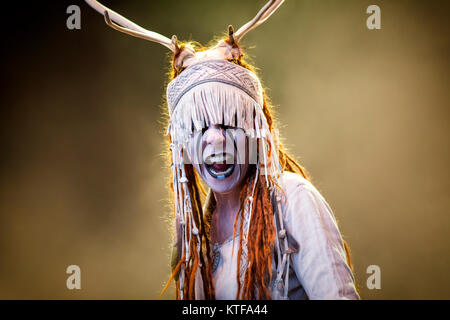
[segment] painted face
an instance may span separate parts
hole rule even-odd
[[[246,176],[249,166],[249,150],[247,137],[242,129],[222,126],[223,125],[213,125],[193,134],[189,143],[189,154],[191,162],[198,173],[204,181],[214,192],[221,193],[226,193],[231,191],[240,186]]]

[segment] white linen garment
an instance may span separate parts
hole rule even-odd
[[[291,254],[288,299],[360,299],[355,287],[353,273],[346,261],[346,254],[342,239],[335,219],[331,209],[317,189],[307,180],[295,173],[284,172],[279,180],[279,184],[286,194],[287,202],[282,204],[282,215],[288,236],[293,237],[300,247],[298,253]],[[236,298],[237,286],[236,272],[237,268],[237,255],[239,244],[239,237],[235,236],[234,251],[232,253],[232,237],[219,245],[220,259],[217,267],[213,275],[216,299],[221,300],[232,300]],[[271,275],[276,275],[275,268]]]

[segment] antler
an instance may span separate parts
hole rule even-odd
[[[103,5],[95,0],[85,0],[88,5],[103,15],[107,24],[116,30],[136,37],[159,43],[170,49],[174,54],[173,66],[177,72],[199,61],[207,59],[222,59],[229,60],[238,59],[243,55],[238,44],[244,35],[266,21],[278,8],[285,0],[270,0],[257,14],[253,19],[241,27],[238,31],[234,33],[232,26],[228,26],[228,40],[221,40],[215,47],[205,51],[196,52],[193,48],[188,45],[180,47],[175,35],[170,39],[160,34],[143,28]]]
[[[269,18],[271,14],[277,10],[280,5],[285,1],[283,0],[270,0],[258,13],[252,20],[248,22],[240,28],[234,34],[234,41],[238,43],[245,35],[247,33],[258,26],[263,23]]]
[[[172,52],[177,53],[179,49],[176,36],[174,36],[170,39],[160,34],[143,28],[106,7],[95,0],[85,0],[87,4],[100,13],[104,16],[106,23],[111,27],[117,30],[136,37],[159,43],[170,49]]]

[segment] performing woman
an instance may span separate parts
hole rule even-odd
[[[341,236],[332,210],[322,196],[310,182],[303,168],[289,156],[280,144],[271,111],[271,106],[259,80],[252,67],[245,62],[242,50],[238,44],[245,34],[265,21],[284,1],[270,0],[253,19],[235,32],[229,27],[228,36],[209,49],[189,43],[179,44],[175,36],[170,39],[139,26],[93,0],[85,0],[89,5],[103,14],[108,25],[120,31],[164,45],[173,51],[172,74],[167,89],[167,102],[169,114],[168,132],[172,172],[171,190],[174,196],[174,224],[176,232],[172,266],[172,275],[166,287],[175,278],[177,299],[358,299],[348,248]],[[205,199],[200,178],[209,190]]]

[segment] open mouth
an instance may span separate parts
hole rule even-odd
[[[223,153],[224,154],[216,154],[206,157],[205,161],[205,165],[206,169],[210,175],[214,178],[219,179],[224,179],[230,176],[233,172],[235,167],[234,158],[232,155]]]

